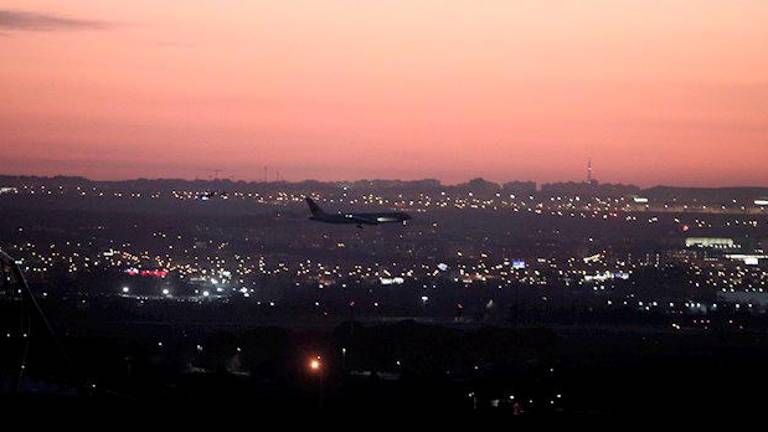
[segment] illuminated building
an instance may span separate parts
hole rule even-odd
[[[738,246],[733,239],[727,238],[705,237],[688,237],[685,244],[687,247],[714,248],[719,249],[729,249],[738,248]]]

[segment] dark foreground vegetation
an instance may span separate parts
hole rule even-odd
[[[130,407],[153,406],[194,408],[245,409],[255,412],[287,409],[343,411],[352,409],[391,413],[419,410],[494,411],[503,414],[606,414],[721,413],[748,412],[763,403],[753,390],[764,388],[768,346],[764,333],[667,332],[650,329],[579,327],[515,329],[511,328],[434,325],[405,321],[388,324],[344,323],[333,329],[290,329],[284,326],[218,330],[208,328],[143,325],[120,328],[105,328],[99,333],[52,339],[39,330],[37,338],[3,337],[0,348],[4,354],[0,386],[6,399],[15,401],[125,404]],[[19,381],[18,367],[28,341],[24,373]]]

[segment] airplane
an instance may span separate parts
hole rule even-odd
[[[331,214],[324,211],[310,198],[306,196],[306,201],[310,209],[312,215],[309,219],[315,221],[334,224],[356,224],[359,229],[366,225],[377,225],[385,223],[404,223],[412,218],[407,213],[399,212],[369,213],[345,213]]]

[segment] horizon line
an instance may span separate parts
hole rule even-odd
[[[440,186],[451,187],[461,186],[477,180],[496,185],[503,188],[504,184],[517,183],[533,183],[538,191],[540,186],[555,184],[589,184],[585,181],[563,180],[547,182],[539,182],[532,180],[511,180],[500,182],[489,180],[481,176],[473,177],[463,182],[455,183],[446,183],[437,178],[427,177],[407,180],[395,178],[368,178],[329,180],[320,180],[312,178],[306,178],[298,180],[289,180],[285,179],[275,180],[256,180],[236,179],[228,177],[205,178],[163,177],[136,177],[117,179],[98,179],[83,175],[61,174],[48,175],[30,174],[12,174],[0,173],[0,177],[20,177],[46,179],[64,178],[75,179],[81,179],[91,182],[115,183],[137,181],[173,181],[196,182],[208,182],[223,181],[235,183],[262,184],[275,184],[279,183],[290,184],[297,184],[310,182],[334,184],[347,183],[386,181],[408,183],[431,181],[437,182]],[[596,186],[616,186],[635,187],[641,190],[657,188],[706,189],[768,189],[768,185],[710,186],[694,186],[661,184],[645,187],[630,183],[601,183],[596,180]]]

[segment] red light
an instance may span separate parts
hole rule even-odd
[[[168,272],[167,270],[141,270],[139,274],[143,277],[147,277],[164,278],[167,276]]]

